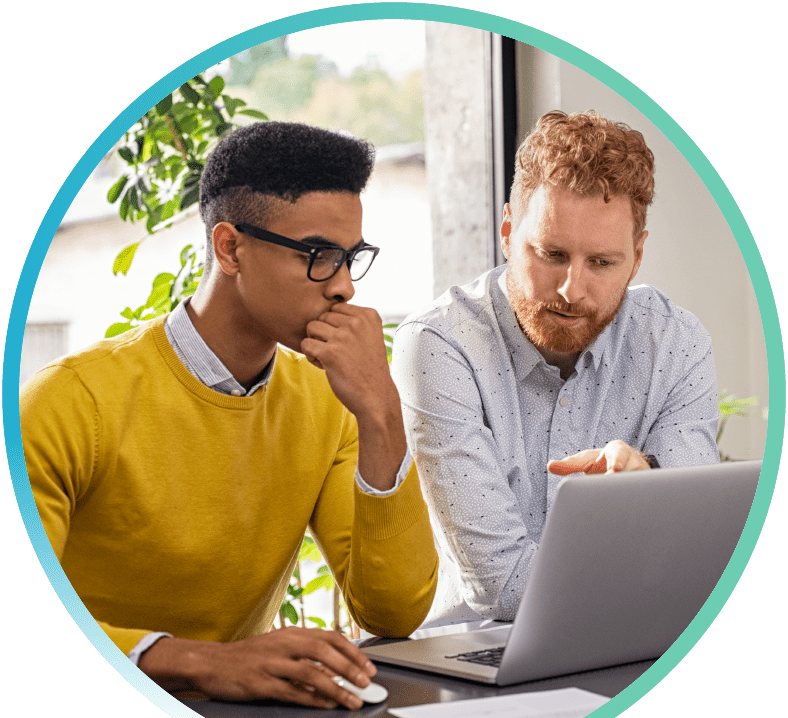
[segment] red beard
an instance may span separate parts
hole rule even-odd
[[[570,304],[562,301],[544,302],[526,299],[512,279],[511,273],[507,273],[507,281],[510,303],[522,331],[535,347],[559,353],[577,353],[588,347],[613,319],[623,303],[626,293],[626,287],[611,309],[602,314],[598,311],[588,309],[581,303]],[[565,326],[552,312],[582,317],[572,326]]]

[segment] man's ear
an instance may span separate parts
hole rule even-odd
[[[220,222],[213,229],[212,238],[214,258],[223,273],[230,275],[236,274],[239,270],[239,266],[237,254],[238,243],[241,238],[234,226],[228,222]]]
[[[502,253],[508,262],[509,257],[510,239],[512,228],[512,221],[510,204],[504,204],[503,217],[500,229],[500,238]]]
[[[635,254],[634,252],[635,260],[634,265],[628,283],[632,281],[638,272],[643,256],[643,249],[645,241],[648,235],[648,231],[644,231],[635,244]]]

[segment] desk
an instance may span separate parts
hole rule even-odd
[[[392,714],[387,709],[431,703],[446,702],[499,695],[575,687],[609,697],[615,696],[644,673],[655,662],[651,660],[504,687],[491,686],[378,663],[378,672],[373,680],[388,689],[389,697],[383,704],[366,705],[354,713],[342,707],[331,711],[265,701],[250,704],[184,700],[183,703],[198,714],[207,718],[322,718],[355,715],[371,718],[383,718]],[[488,621],[441,629],[428,629],[414,633],[413,638],[431,636],[438,632],[459,631],[490,624]]]

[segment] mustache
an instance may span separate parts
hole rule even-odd
[[[569,303],[562,301],[556,300],[547,302],[539,301],[533,303],[533,307],[537,312],[544,311],[551,311],[570,315],[587,317],[592,319],[596,316],[596,312],[582,303]]]

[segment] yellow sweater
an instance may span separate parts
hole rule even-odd
[[[249,397],[225,396],[206,387],[190,374],[172,351],[162,319],[58,361],[37,373],[23,388],[20,401],[22,437],[30,481],[45,530],[70,582],[91,613],[119,648],[126,654],[150,631],[166,631],[178,637],[225,642],[268,630],[284,596],[306,526],[310,527],[342,590],[352,615],[361,626],[378,635],[407,635],[420,625],[431,604],[437,579],[437,562],[426,508],[414,466],[396,493],[383,498],[363,494],[354,483],[358,444],[356,420],[334,396],[324,374],[299,354],[280,348],[269,385]]]

